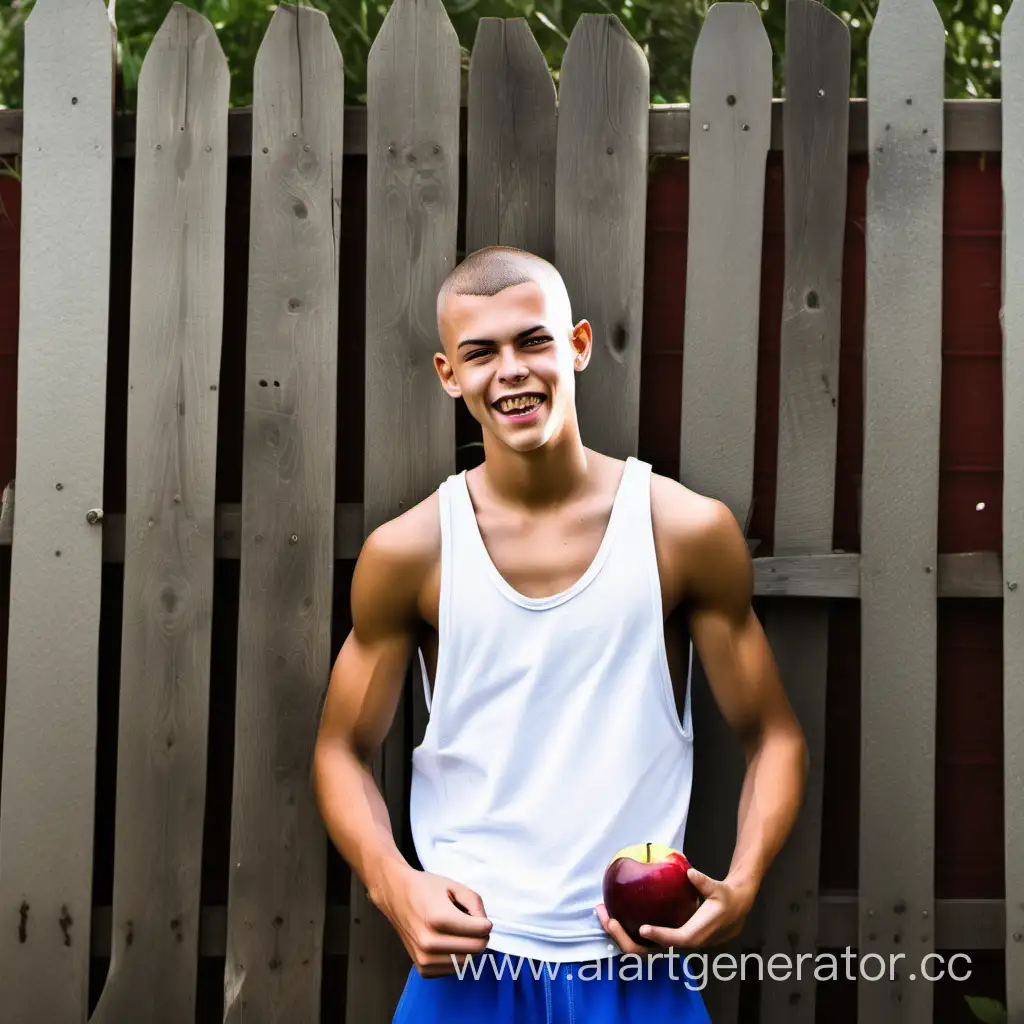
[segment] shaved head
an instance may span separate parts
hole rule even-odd
[[[454,268],[445,280],[438,294],[436,311],[439,324],[450,295],[493,296],[507,288],[531,282],[535,283],[564,310],[565,326],[571,328],[571,311],[569,299],[562,277],[554,266],[546,260],[526,251],[506,246],[490,246],[475,251]]]

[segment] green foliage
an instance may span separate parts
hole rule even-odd
[[[711,0],[443,0],[463,47],[466,66],[480,17],[522,17],[528,21],[556,77],[570,33],[581,12],[614,13],[643,48],[650,64],[652,103],[685,102],[689,94],[689,71],[693,48]],[[947,30],[947,97],[999,97],[999,32],[1007,0],[935,0]],[[215,24],[232,73],[232,105],[247,106],[252,99],[252,68],[258,46],[275,7],[269,0],[184,0]],[[345,59],[347,103],[365,104],[367,55],[391,0],[316,0],[312,3],[328,15]],[[117,0],[116,12],[123,93],[122,106],[133,108],[139,70],[149,45],[171,4],[171,0]],[[0,106],[19,107],[22,100],[21,59],[24,22],[33,0],[0,0]],[[850,28],[853,57],[851,95],[864,96],[867,82],[867,38],[880,0],[824,0],[826,6],[842,18]],[[782,60],[785,48],[785,0],[760,0],[759,4],[776,56],[776,95],[784,95]]]
[[[966,996],[966,1001],[973,1015],[984,1024],[1006,1024],[1008,1017],[1006,1007],[1000,1002],[994,999],[984,997]]]

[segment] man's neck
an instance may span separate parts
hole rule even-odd
[[[487,489],[498,502],[512,506],[519,506],[538,510],[562,504],[585,491],[592,481],[595,454],[584,447],[577,430],[566,429],[561,437],[552,439],[540,448],[526,452],[516,452],[484,434],[485,459],[481,469]]]

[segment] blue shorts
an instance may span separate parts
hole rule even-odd
[[[461,978],[456,974],[423,979],[414,964],[410,971],[391,1024],[653,1024],[711,1024],[700,992],[702,980],[699,963],[687,965],[678,951],[673,959],[630,955],[573,963],[551,963],[509,956],[490,950],[479,956]]]

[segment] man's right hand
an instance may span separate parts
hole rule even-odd
[[[388,873],[377,888],[370,894],[373,902],[394,926],[421,976],[430,979],[454,973],[453,953],[461,969],[467,954],[477,954],[486,951],[491,927],[479,894],[449,878],[406,866]]]

